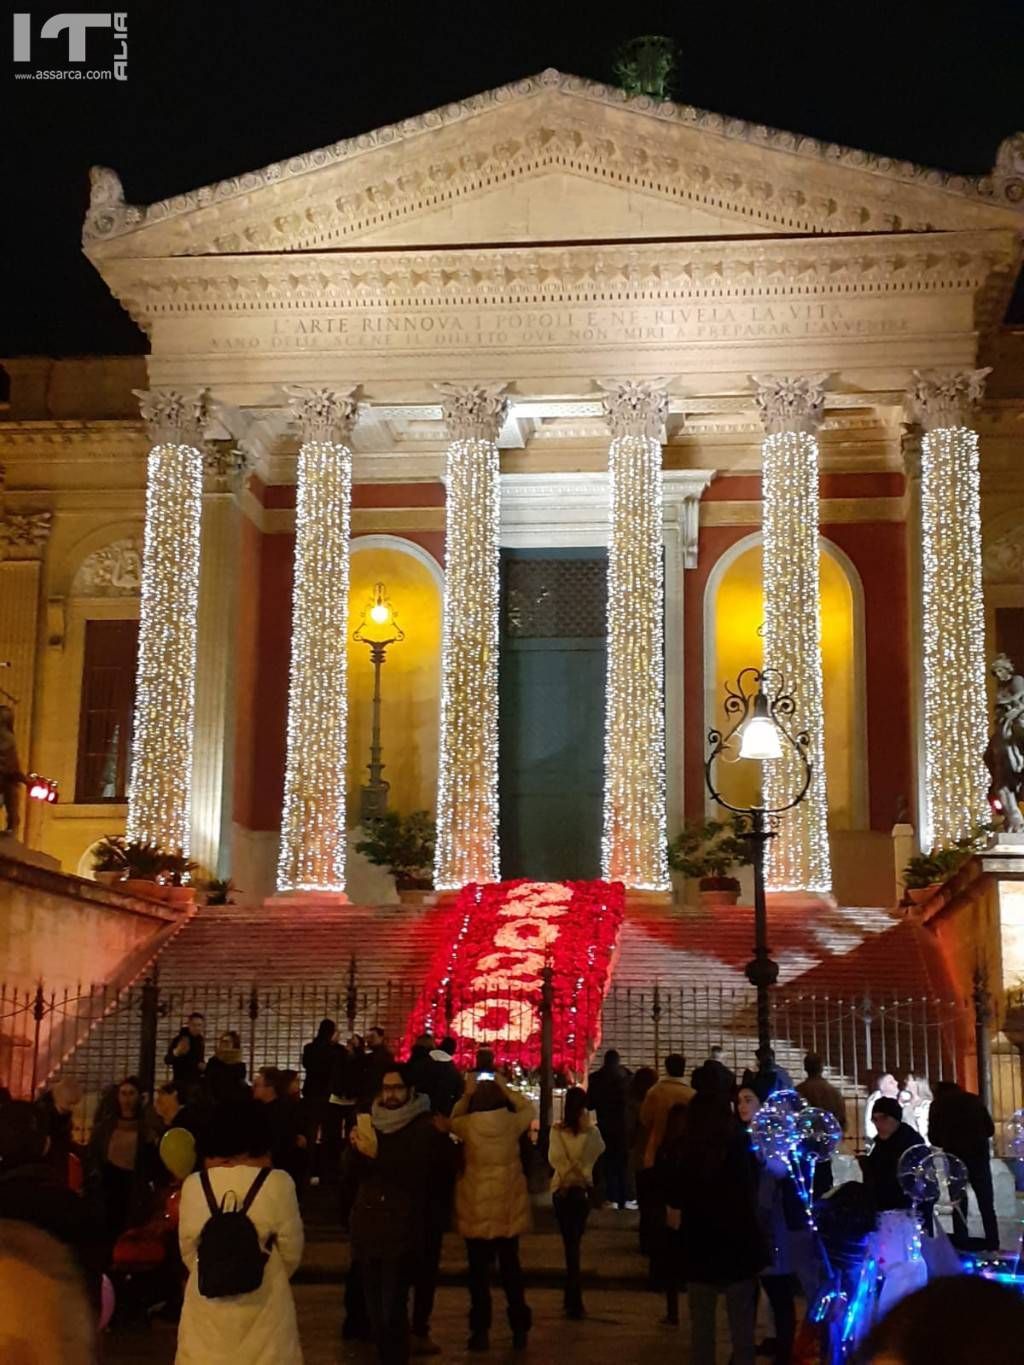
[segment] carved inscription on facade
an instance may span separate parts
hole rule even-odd
[[[851,309],[840,301],[803,301],[633,305],[616,308],[581,306],[524,307],[504,306],[474,310],[435,309],[419,311],[356,310],[275,316],[258,329],[239,324],[236,330],[218,330],[209,336],[209,350],[215,353],[314,350],[416,350],[545,346],[659,344],[766,339],[834,338],[897,335],[910,330],[906,311]]]

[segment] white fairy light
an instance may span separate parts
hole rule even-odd
[[[769,890],[830,894],[831,878],[825,762],[822,667],[820,646],[818,445],[815,433],[824,407],[823,375],[788,377],[756,377],[758,405],[767,433],[762,444],[764,667],[778,670],[794,703],[793,728],[809,736],[807,755],[813,768],[806,798],[779,818],[775,835],[767,849],[766,884]],[[784,806],[799,791],[805,777],[802,761],[792,746],[783,742],[782,756],[763,765],[763,796],[766,806]]]
[[[205,410],[204,395],[157,391],[136,391],[153,443],[148,458],[133,748],[126,835],[129,840],[157,845],[168,852],[190,852],[191,788],[194,728],[197,626],[203,475],[203,457],[200,447]]]
[[[671,886],[667,861],[664,696],[664,627],[662,454],[660,438],[667,411],[667,396],[656,384],[626,383],[608,389],[603,405],[613,434],[609,450],[611,517],[608,560],[606,712],[602,876],[607,880],[618,881],[635,890],[665,891]]]
[[[916,414],[926,430],[921,443],[921,501],[924,765],[925,773],[923,847],[940,847],[967,836],[988,817],[988,777],[983,761],[988,725],[987,712],[978,437],[969,424],[971,410],[981,397],[986,370],[915,376],[912,398]]]
[[[290,387],[293,410],[303,434],[298,460],[292,638],[285,783],[277,885],[279,893],[344,893],[345,883],[346,808],[347,637],[350,511],[352,459],[346,440],[355,418],[355,403],[347,394]]]
[[[442,386],[445,417],[451,438],[446,461],[446,566],[443,623],[439,756],[434,883],[437,890],[453,890],[473,882],[480,883],[499,880],[498,811],[498,705],[500,488],[497,438],[508,408],[500,388]]]

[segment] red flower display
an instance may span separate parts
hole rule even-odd
[[[407,1025],[407,1046],[421,1032],[452,1034],[457,1044],[456,1061],[471,1066],[477,1047],[491,1047],[498,1066],[517,1065],[528,1071],[539,1068],[541,1057],[541,1003],[544,966],[552,968],[553,1058],[555,1069],[571,1075],[581,1075],[600,1037],[601,1010],[624,912],[624,887],[619,883],[592,881],[541,883],[524,880],[465,886],[447,915],[448,920],[422,996]]]

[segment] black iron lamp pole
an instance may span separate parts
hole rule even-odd
[[[360,788],[360,819],[363,824],[382,817],[387,813],[389,784],[382,776],[383,770],[381,738],[381,672],[388,646],[402,641],[405,637],[397,621],[397,614],[392,607],[383,583],[376,583],[374,587],[372,600],[364,610],[362,618],[353,638],[369,646],[374,675],[369,773],[369,781]]]
[[[747,965],[744,973],[757,992],[758,1050],[766,1051],[771,1048],[771,1021],[770,990],[777,982],[780,968],[770,955],[764,876],[765,847],[775,832],[768,828],[768,821],[794,808],[805,798],[810,785],[812,766],[808,756],[809,736],[804,730],[793,735],[787,725],[796,708],[792,697],[785,689],[785,680],[778,670],[748,667],[740,672],[734,685],[727,683],[724,709],[729,727],[723,731],[709,730],[709,751],[705,766],[706,784],[715,803],[750,823],[743,836],[750,842],[754,875],[755,942],[753,959]],[[798,754],[802,768],[802,783],[793,798],[784,804],[768,808],[763,804],[740,806],[727,801],[715,785],[713,774],[717,760],[736,761],[739,757],[772,761],[781,757],[784,742]],[[739,740],[739,752],[733,752]]]

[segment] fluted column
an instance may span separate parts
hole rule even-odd
[[[298,458],[292,636],[285,784],[277,884],[278,892],[344,896],[345,882],[346,809],[347,635],[350,509],[352,460],[349,441],[357,406],[349,391],[289,387],[291,407],[302,437]]]
[[[602,876],[638,890],[665,891],[670,887],[666,848],[665,732],[664,703],[664,618],[662,440],[669,401],[659,383],[628,382],[606,387],[604,406],[612,437],[609,449],[610,513],[608,580],[604,811],[602,846]]]
[[[444,416],[450,440],[446,460],[446,567],[443,624],[435,885],[438,890],[453,890],[469,883],[494,881],[500,877],[498,837],[498,688],[500,483],[497,439],[508,409],[502,386],[446,386],[442,386]]]
[[[758,409],[766,433],[762,444],[764,667],[780,671],[795,705],[794,727],[808,734],[812,777],[805,800],[779,819],[776,835],[768,844],[766,879],[768,890],[829,894],[832,885],[828,837],[821,648],[820,644],[818,446],[816,434],[823,412],[825,375],[793,377],[755,376]],[[803,776],[801,762],[792,747],[783,743],[783,757],[763,764],[763,789],[766,806],[784,806],[800,788]]]
[[[982,762],[987,733],[987,714],[981,548],[978,437],[972,426],[974,407],[981,400],[987,368],[978,370],[915,373],[907,404],[923,429],[920,468],[921,503],[924,786],[922,846],[941,846],[968,835],[977,824],[989,818],[987,773]]]
[[[203,477],[202,435],[206,417],[206,391],[136,390],[152,444],[148,458],[133,752],[126,832],[129,839],[158,845],[168,851],[190,851],[191,786],[194,740],[197,624]]]

